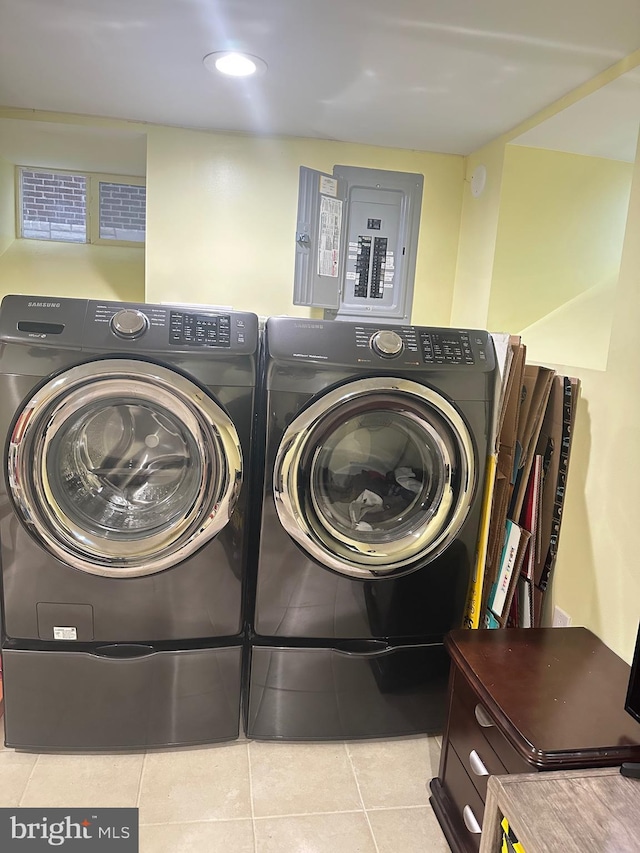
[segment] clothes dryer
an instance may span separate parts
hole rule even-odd
[[[0,306],[0,430],[6,442],[0,496],[0,544],[2,563],[3,665],[6,745],[27,750],[124,749],[208,742],[238,737],[239,727],[247,538],[247,472],[254,407],[258,329],[255,314],[200,308],[7,295]]]
[[[485,331],[404,326],[391,328],[289,318],[269,318],[265,331],[264,394],[265,474],[259,552],[252,587],[254,598],[246,727],[248,736],[269,739],[336,739],[398,735],[442,730],[449,662],[443,646],[444,633],[462,624],[476,553],[495,386],[495,360],[491,338]]]

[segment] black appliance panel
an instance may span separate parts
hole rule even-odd
[[[374,643],[348,647],[347,643],[340,647],[274,647],[253,645],[251,666],[251,688],[247,710],[246,730],[249,737],[281,740],[339,740],[439,733],[443,730],[446,704],[445,700],[449,668],[448,657],[442,644],[390,647]]]
[[[3,653],[3,677],[5,684],[5,745],[16,749],[87,750],[141,749],[204,743],[212,739],[221,740],[237,738],[239,733],[241,664],[242,649],[240,645],[210,648],[157,651],[120,645],[90,650],[75,647],[72,651],[43,651],[6,647]]]
[[[258,636],[286,638],[363,638],[427,636],[439,640],[449,629],[461,627],[476,546],[469,536],[457,540],[440,556],[427,565],[401,577],[369,581],[350,578],[329,571],[311,559],[291,539],[279,523],[272,500],[266,499],[264,508],[256,594],[255,631]],[[474,516],[468,523],[477,523],[477,510],[473,510]]]

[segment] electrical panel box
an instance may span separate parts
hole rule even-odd
[[[336,165],[330,175],[301,166],[296,237],[294,304],[324,308],[327,319],[364,320],[378,318],[401,323],[410,321],[415,273],[423,179],[423,175]]]

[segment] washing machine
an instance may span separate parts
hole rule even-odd
[[[4,472],[0,486],[0,542],[2,593],[2,650],[6,745],[39,750],[134,749],[235,739],[239,732],[247,541],[248,473],[256,381],[258,326],[255,314],[203,308],[10,295],[0,306],[0,429],[4,443]]]
[[[449,664],[443,645],[444,634],[462,623],[475,560],[495,388],[495,357],[490,336],[485,331],[404,326],[384,326],[272,317],[266,323],[263,377],[263,458],[257,464],[266,471],[261,506],[254,511],[260,519],[260,539],[251,586],[251,653],[245,723],[248,736],[260,739],[314,740],[396,736],[442,731]]]

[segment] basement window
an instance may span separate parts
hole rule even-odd
[[[140,178],[19,167],[17,171],[19,206],[19,236],[25,239],[124,246],[144,245],[146,224],[146,188],[144,179]]]

